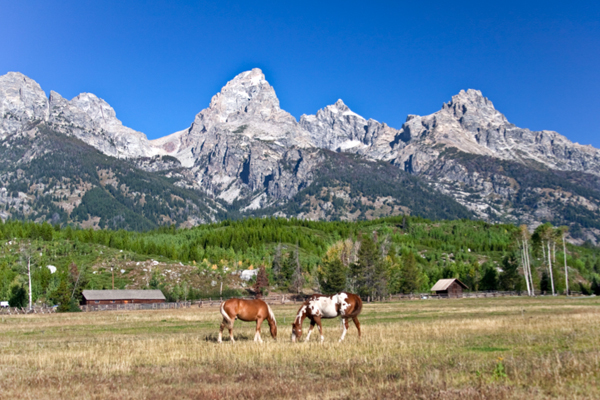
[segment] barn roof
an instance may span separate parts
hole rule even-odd
[[[161,290],[83,290],[82,294],[85,299],[89,301],[92,300],[166,300],[166,299]]]
[[[459,280],[455,278],[451,278],[453,279],[440,279],[431,289],[431,291],[440,291],[447,290],[451,285],[455,281],[464,288],[467,289],[469,288],[463,283]]]

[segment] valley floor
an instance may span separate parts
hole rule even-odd
[[[425,300],[366,304],[360,318],[364,337],[359,341],[353,324],[343,344],[336,343],[341,333],[338,319],[325,322],[325,344],[318,344],[318,335],[312,335],[310,343],[290,343],[290,325],[298,306],[273,306],[279,325],[278,342],[271,340],[266,323],[262,328],[264,344],[253,343],[253,324],[236,321],[236,343],[215,343],[221,318],[216,308],[145,311],[2,316],[0,322],[0,398],[72,399],[153,399],[288,398],[317,399],[359,398],[450,399],[544,399],[549,398],[600,399],[600,298],[543,298],[445,299],[438,301]]]

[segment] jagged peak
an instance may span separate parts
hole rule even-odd
[[[0,81],[5,80],[11,80],[13,81],[18,80],[22,80],[28,83],[32,83],[38,86],[40,85],[34,80],[30,78],[24,74],[20,72],[14,71],[10,71],[5,74],[0,76]]]
[[[348,106],[344,103],[342,99],[338,99],[334,105],[339,109],[348,109]]]
[[[334,104],[327,106],[323,109],[319,110],[318,114],[323,112],[328,111],[334,114],[338,114],[342,116],[353,116],[362,119],[366,121],[366,119],[358,114],[354,113],[343,101],[342,99],[338,99]]]
[[[35,92],[44,93],[39,83],[20,72],[10,71],[5,74],[0,76],[0,82],[5,84],[12,85],[16,84],[22,87],[23,85],[27,87],[32,88]]]
[[[72,103],[87,102],[92,101],[90,102],[99,103],[105,105],[111,108],[112,108],[104,99],[100,98],[94,94],[88,92],[84,92],[79,94],[72,99],[71,100]]]
[[[63,96],[53,90],[51,90],[49,96],[49,101],[52,103],[58,101],[66,100]]]
[[[267,118],[274,113],[281,111],[279,102],[274,89],[265,78],[265,76],[259,68],[254,69],[240,73],[225,85],[220,92],[212,97],[209,109],[217,113],[221,122],[226,122],[231,114],[259,114]]]
[[[494,109],[494,105],[488,98],[483,96],[482,92],[480,90],[472,89],[465,90],[461,90],[458,94],[454,95],[449,103],[444,104],[444,108],[448,108],[465,105],[466,106],[471,105],[480,108],[482,107]]]
[[[258,68],[254,68],[249,71],[245,71],[235,76],[226,86],[233,85],[245,84],[249,84],[252,86],[256,86],[262,83],[268,83],[262,70]]]

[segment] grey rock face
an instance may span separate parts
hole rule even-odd
[[[0,77],[0,140],[24,131],[40,122],[47,122],[56,130],[69,135],[75,136],[108,155],[123,158],[149,157],[165,153],[158,148],[152,146],[144,134],[124,126],[116,117],[115,111],[105,101],[90,93],[82,93],[69,102],[56,92],[51,91],[49,100],[41,88],[36,82],[20,73],[10,72]]]
[[[64,133],[73,135],[108,155],[121,158],[151,157],[158,154],[165,153],[151,145],[144,134],[124,126],[121,121],[117,119],[114,109],[107,103],[93,94],[83,93],[68,101],[52,90],[50,96],[50,110],[49,121],[54,128]]]
[[[347,105],[340,99],[334,104],[319,110],[316,115],[302,115],[300,119],[300,125],[310,133],[312,143],[317,147],[335,151],[349,152],[362,155],[372,159],[387,160],[393,158],[392,144],[399,131],[372,119],[367,120],[361,116],[351,111]]]
[[[198,187],[229,202],[257,191],[267,190],[271,182],[277,174],[280,162],[289,148],[313,148],[310,136],[298,123],[293,116],[281,109],[274,90],[268,83],[260,69],[252,69],[237,76],[225,85],[221,91],[213,97],[208,108],[198,114],[190,128],[152,142],[152,144],[180,160],[182,165],[192,170]]]
[[[45,94],[41,88],[36,82],[22,74],[17,72],[10,72],[0,77],[0,140],[17,133],[35,121],[45,121],[48,117],[48,100]]]
[[[275,92],[258,68],[240,74],[230,81],[212,98],[208,107],[198,113],[189,128],[149,142],[144,134],[124,126],[107,103],[93,94],[83,93],[69,101],[52,91],[48,100],[38,84],[20,73],[12,72],[0,77],[0,141],[20,133],[36,136],[36,123],[45,122],[53,129],[79,138],[107,155],[131,159],[139,168],[178,179],[177,186],[196,189],[230,203],[239,200],[243,211],[284,203],[314,181],[323,158],[320,149],[355,154],[370,160],[384,161],[426,179],[441,192],[448,194],[484,219],[519,222],[524,220],[532,226],[559,212],[552,208],[558,198],[566,205],[596,212],[600,207],[597,201],[567,190],[554,190],[553,198],[547,198],[541,188],[533,189],[537,210],[514,209],[512,203],[521,189],[513,177],[501,171],[486,172],[469,169],[458,158],[450,156],[450,150],[528,165],[534,162],[550,170],[583,172],[600,177],[600,150],[574,143],[558,133],[550,131],[532,131],[514,126],[478,90],[461,91],[438,111],[428,116],[409,115],[400,129],[395,129],[372,119],[366,119],[350,110],[341,100],[320,110],[314,115],[302,115],[299,121],[281,108]],[[31,159],[42,153],[43,149],[27,151],[23,159]],[[328,212],[333,205],[324,201],[320,209]]]
[[[485,155],[507,160],[513,160],[518,162],[537,161],[551,168],[566,171],[584,171],[600,175],[600,151],[590,146],[583,146],[572,142],[563,136],[553,131],[535,131],[519,128],[508,122],[504,115],[497,111],[490,100],[482,96],[480,91],[469,89],[454,96],[450,102],[443,105],[440,111],[424,117],[409,115],[399,132],[398,139],[406,144],[399,151],[398,156],[394,162],[399,165],[419,159],[428,159],[425,164],[436,159],[440,152],[436,147],[453,147],[466,153]],[[423,165],[412,165],[411,170],[417,173],[423,169]]]

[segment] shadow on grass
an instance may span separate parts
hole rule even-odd
[[[212,333],[210,334],[205,336],[204,340],[208,342],[218,343],[218,333]],[[249,341],[251,340],[250,336],[249,336],[245,334],[234,334],[234,340],[237,341]],[[224,332],[223,337],[223,342],[229,342],[230,340],[229,335]]]

